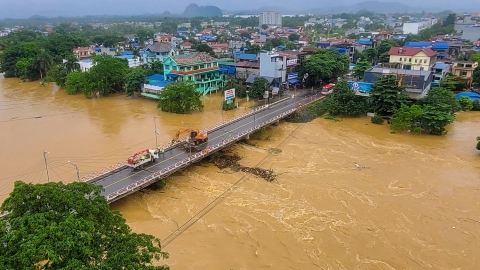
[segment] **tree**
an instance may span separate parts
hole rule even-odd
[[[443,22],[443,26],[447,26],[454,25],[455,23],[456,18],[456,14],[452,13],[453,14],[449,14],[445,20]]]
[[[473,102],[472,101],[469,97],[463,96],[458,99],[458,101],[459,105],[462,111],[465,111],[472,110],[473,106]]]
[[[477,66],[474,70],[474,71],[472,75],[472,79],[474,83],[479,84],[480,84],[480,66]]]
[[[66,78],[68,74],[67,70],[64,66],[59,64],[52,67],[49,71],[48,75],[45,79],[45,81],[50,82],[55,82],[58,86],[63,87],[65,87],[66,79]]]
[[[443,135],[447,133],[445,128],[448,124],[452,123],[455,119],[455,115],[442,110],[438,110],[438,107],[426,105],[423,106],[424,113],[421,120],[421,125],[423,130],[433,135]]]
[[[477,139],[477,143],[476,148],[478,150],[480,150],[480,136],[479,136],[475,139]]]
[[[355,95],[355,93],[349,86],[347,81],[342,79],[338,81],[334,88],[331,96],[327,98],[326,103],[327,110],[330,115],[337,116],[337,115],[358,117],[366,113],[366,100],[364,97]]]
[[[176,34],[177,32],[178,27],[177,23],[176,23],[172,21],[163,21],[160,27],[160,31],[166,33],[172,34]]]
[[[88,77],[89,73],[87,72],[74,71],[69,73],[68,74],[65,79],[65,89],[68,95],[69,94],[74,94],[80,92],[84,92],[85,96],[90,99],[91,90],[89,86],[88,88]]]
[[[215,54],[212,48],[207,44],[202,43],[195,46],[192,46],[196,51],[201,52],[205,52],[209,54],[213,57],[215,56]]]
[[[67,57],[65,62],[64,63],[65,69],[66,67],[67,73],[69,73],[75,71],[80,70],[80,66],[75,57],[76,56],[70,55],[72,56]]]
[[[43,50],[36,56],[35,62],[35,66],[37,66],[39,71],[40,77],[42,80],[45,73],[45,76],[51,67],[53,64],[53,58],[50,54]]]
[[[153,74],[163,74],[164,72],[163,67],[163,63],[160,61],[155,61],[150,64]]]
[[[451,91],[462,91],[465,87],[466,89],[466,83],[460,79],[462,78],[458,76],[448,75],[441,81],[440,87],[447,89]]]
[[[298,34],[291,34],[288,36],[288,40],[294,42],[294,41],[298,41],[300,37]]]
[[[268,80],[262,77],[256,77],[253,82],[250,88],[249,96],[255,98],[259,98],[263,97],[264,93],[269,90],[270,82],[269,84]]]
[[[381,115],[386,115],[392,113],[396,110],[400,108],[402,104],[406,104],[408,100],[408,96],[403,93],[403,88],[397,85],[396,79],[392,76],[387,76],[378,79],[370,91],[369,102],[374,113]]]
[[[141,84],[146,83],[147,81],[145,76],[145,72],[141,69],[137,69],[133,70],[127,75],[126,80],[126,92],[127,96],[131,96],[136,92],[140,92],[141,90]]]
[[[97,55],[93,57],[93,65],[89,72],[88,80],[90,85],[93,89],[98,91],[100,95],[104,96],[108,96],[110,93],[123,91],[123,88],[125,83],[125,79],[128,68],[128,64],[126,59],[121,59],[117,58],[107,55],[101,54],[103,55]]]
[[[100,195],[101,187],[92,184],[77,182],[64,185],[63,183],[29,184],[17,180],[11,195],[2,203],[0,210],[10,214],[0,220],[0,254],[0,265],[2,269],[153,269],[169,269],[169,266],[151,266],[152,261],[167,258],[169,254],[161,251],[160,240],[150,235],[133,233],[122,216],[118,211],[111,210],[104,197]]]
[[[437,110],[452,114],[461,110],[461,108],[458,102],[452,92],[444,88],[441,87],[431,88],[426,96],[418,101],[418,104],[423,105],[428,105],[437,109]]]
[[[203,110],[203,105],[200,98],[202,94],[198,91],[196,91],[195,85],[191,82],[176,82],[168,84],[160,93],[159,95],[159,99],[160,97],[157,107],[162,109],[162,111],[177,113],[182,114],[188,114],[196,110]]]
[[[369,62],[365,60],[361,60],[354,68],[354,76],[359,80],[363,79],[363,78],[365,71],[371,68],[371,66]]]
[[[252,44],[247,44],[246,49],[247,53],[252,54],[257,54],[259,53],[261,49],[259,45],[255,44],[251,45]]]
[[[469,62],[470,61],[476,62],[480,64],[480,52],[475,52],[477,53],[473,53],[469,58]]]
[[[348,56],[339,53],[335,50],[327,49],[321,49],[314,52],[311,57],[308,58],[303,61],[299,71],[299,77],[303,77],[304,75],[308,74],[308,81],[320,81],[340,77],[348,73],[349,71],[350,60]]]
[[[241,37],[245,38],[249,40],[251,39],[251,37],[250,33],[243,32],[240,34],[240,38]]]
[[[264,24],[260,27],[264,30],[265,30],[269,28],[268,25]]]
[[[393,130],[398,131],[412,131],[415,133],[421,133],[422,130],[419,124],[421,120],[421,118],[424,113],[423,108],[419,105],[415,105],[409,106],[403,103],[400,108],[396,110],[390,122],[390,126]]]

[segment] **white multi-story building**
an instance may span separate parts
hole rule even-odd
[[[426,29],[431,27],[438,22],[438,19],[431,19],[427,20],[423,20],[415,22],[408,22],[403,24],[403,34],[418,34],[419,31]]]
[[[276,79],[278,83],[282,83],[285,81],[287,64],[286,57],[282,56],[275,52],[269,51],[260,51],[260,55],[259,59],[260,65],[260,69],[259,76],[267,78]]]
[[[279,13],[271,11],[266,11],[259,14],[259,26],[266,25],[267,25],[270,27],[281,27],[282,25],[282,15]]]

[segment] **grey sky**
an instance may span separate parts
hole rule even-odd
[[[239,1],[231,0],[178,0],[174,1],[156,0],[143,0],[139,1],[125,0],[0,0],[0,18],[25,18],[33,15],[52,16],[72,16],[95,15],[136,15],[150,13],[161,13],[167,10],[173,13],[181,13],[187,5],[193,2],[199,5],[214,5],[224,10],[254,10],[266,6],[282,6],[294,10],[307,10],[313,8],[329,9],[357,3],[365,1],[363,0],[338,0],[334,1],[318,0],[243,0]],[[412,8],[422,8],[426,10],[430,7],[437,9],[467,10],[465,11],[480,11],[480,0],[424,0],[420,1],[416,0],[376,0],[382,2],[392,2],[403,3]]]

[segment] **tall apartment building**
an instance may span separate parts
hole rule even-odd
[[[281,14],[276,12],[270,11],[264,11],[266,12],[261,12],[259,16],[259,26],[266,25],[274,27],[277,26],[281,27],[282,25],[282,18]]]

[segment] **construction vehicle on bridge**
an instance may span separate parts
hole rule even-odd
[[[203,132],[199,130],[198,130],[184,129],[186,130],[178,131],[172,141],[173,143],[178,142],[182,142],[184,143],[179,145],[186,149],[199,151],[202,143],[204,143],[208,141],[208,136],[207,132]],[[186,140],[180,140],[180,136],[184,134],[188,134],[188,136],[184,139]]]
[[[134,170],[139,168],[143,168],[143,166],[147,164],[152,163],[157,159],[159,158],[159,151],[158,149],[152,150],[154,149],[146,149],[139,152],[128,158],[127,162],[127,166],[131,167],[133,171]]]

